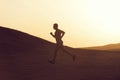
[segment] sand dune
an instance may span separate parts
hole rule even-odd
[[[18,31],[15,30],[2,27],[0,27],[0,73],[0,80],[120,80],[120,62],[119,64],[120,58],[120,53],[118,52],[103,51],[93,50],[82,49],[78,49],[67,47],[65,48],[71,52],[71,53],[76,54],[77,57],[75,62],[72,61],[71,57],[61,51],[59,51],[56,64],[52,64],[48,63],[48,59],[50,59],[52,58],[55,46],[55,44],[31,35],[29,34]]]

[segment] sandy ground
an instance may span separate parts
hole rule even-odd
[[[58,54],[56,64],[52,64],[48,63],[48,59],[50,59],[51,58],[53,54],[53,50],[49,49],[47,49],[49,50],[36,48],[36,49],[31,50],[23,53],[21,53],[14,55],[9,55],[7,56],[1,55],[0,62],[0,80],[120,80],[120,62],[119,64],[120,58],[120,54],[118,53],[103,52],[93,51],[83,51],[79,50],[75,51],[76,50],[72,51],[71,52],[77,55],[76,60],[77,61],[73,62],[71,57],[68,55],[60,51]]]
[[[120,53],[115,52],[111,52],[101,51],[77,49],[67,48],[67,50],[76,55],[76,60],[74,63],[72,60],[71,56],[70,56],[66,54],[61,51],[59,51],[56,62],[56,64],[51,64],[47,62],[49,61],[47,60],[52,59],[55,46],[51,43],[44,40],[27,34],[17,31],[10,29],[0,27],[0,72],[0,80],[120,80]]]

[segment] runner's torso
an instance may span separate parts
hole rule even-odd
[[[63,43],[61,37],[62,30],[61,32],[61,30],[57,30],[56,29],[55,34],[56,43]]]

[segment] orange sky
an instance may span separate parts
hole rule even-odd
[[[0,0],[0,25],[2,26],[6,26],[15,29],[20,30],[50,41],[55,42],[55,40],[51,37],[49,33],[55,31],[51,28],[54,23],[58,23],[59,24],[59,28],[65,31],[66,33],[63,39],[65,45],[73,47],[81,47],[96,46],[108,44],[113,43],[119,43],[120,41],[120,4],[119,6],[120,2],[119,0]]]

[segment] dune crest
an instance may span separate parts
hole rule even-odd
[[[77,58],[75,62],[72,62],[70,57],[69,56],[65,54],[60,50],[57,57],[57,63],[53,65],[53,64],[48,63],[48,59],[50,59],[53,54],[55,46],[55,44],[45,40],[31,35],[23,32],[7,28],[3,27],[0,27],[0,73],[0,79],[3,80],[119,80],[120,78],[119,73],[120,75],[119,67],[120,69],[120,62],[119,64],[120,58],[120,54],[115,52],[106,51],[94,50],[81,49],[66,47],[65,48],[71,52],[75,54],[76,54]]]

